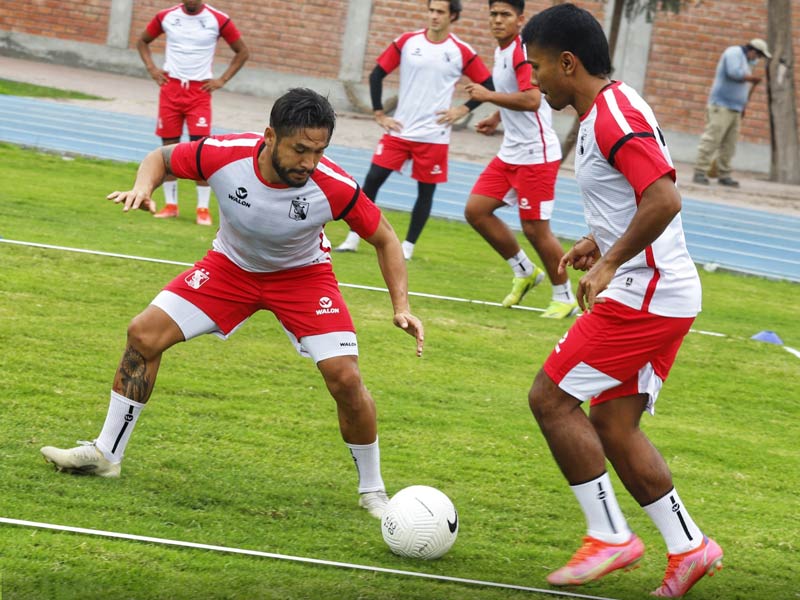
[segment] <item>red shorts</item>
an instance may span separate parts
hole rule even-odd
[[[192,268],[180,275],[163,288],[183,298],[201,310],[227,335],[261,308],[273,312],[283,326],[297,338],[334,332],[355,332],[349,312],[342,297],[330,263],[322,263],[299,268],[267,273],[255,273],[243,270],[221,253],[212,250]]]
[[[510,206],[517,205],[521,220],[550,220],[553,211],[556,179],[560,164],[560,160],[541,164],[515,165],[504,162],[496,156],[483,171],[474,185],[471,194],[485,196],[501,201]]]
[[[381,137],[371,162],[379,166],[396,171],[401,171],[408,160],[412,162],[411,178],[423,183],[442,183],[447,182],[449,145],[409,141],[399,137],[386,134]]]
[[[169,78],[166,84],[160,87],[159,100],[159,110],[157,127],[155,132],[158,137],[165,138],[181,138],[185,121],[190,136],[206,136],[211,134],[211,93],[201,90],[202,85],[206,82],[196,81],[190,81],[183,84],[180,79]]]
[[[619,397],[645,393],[650,396],[648,408],[651,412],[661,386],[667,377],[683,339],[694,321],[694,317],[684,318],[665,317],[637,310],[607,298],[604,303],[595,304],[591,311],[580,316],[556,346],[542,368],[562,390],[582,401],[591,398],[591,406]]]

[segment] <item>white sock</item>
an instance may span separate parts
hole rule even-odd
[[[560,302],[569,303],[571,304],[577,302],[571,288],[570,282],[568,280],[566,283],[552,286],[552,300]]]
[[[118,463],[122,460],[125,448],[141,411],[145,405],[131,400],[111,390],[110,403],[106,419],[100,434],[95,441],[96,447],[113,463]]]
[[[584,513],[587,523],[587,534],[592,537],[611,544],[621,544],[627,542],[631,536],[631,532],[618,504],[607,472],[594,480],[578,485],[570,486],[578,501]]]
[[[210,195],[211,190],[210,186],[203,186],[197,185],[197,208],[202,208],[209,209]]]
[[[415,244],[404,240],[401,245],[402,245],[402,251],[405,259],[410,260],[413,255]]]
[[[680,554],[696,548],[702,543],[703,535],[682,503],[677,491],[673,488],[670,492],[655,502],[643,507],[645,511],[657,527],[665,541],[670,554]]]
[[[520,250],[516,255],[509,259],[507,259],[507,263],[511,266],[515,276],[522,278],[530,276],[534,272],[535,267],[529,259],[524,251]]]
[[[345,443],[349,449],[358,472],[359,479],[358,492],[362,493],[385,490],[385,486],[380,473],[380,451],[377,437],[374,443],[365,445]]]
[[[173,180],[171,181],[164,181],[162,185],[164,196],[165,196],[166,204],[176,205],[176,207],[178,203],[177,184],[177,180]]]

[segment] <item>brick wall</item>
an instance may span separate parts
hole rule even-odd
[[[106,44],[110,6],[109,0],[0,0],[0,29],[10,31],[63,39],[102,44]]]
[[[699,135],[702,131],[704,109],[719,54],[729,45],[743,43],[756,36],[766,38],[767,10],[765,0],[703,0],[677,14],[658,13],[653,27],[644,94],[665,129]],[[217,0],[213,5],[229,14],[240,29],[252,53],[247,67],[308,74],[325,78],[337,78],[339,71],[348,0],[309,0],[293,3]],[[0,29],[63,39],[105,44],[110,0],[0,0]],[[364,80],[373,67],[376,56],[400,33],[425,27],[427,16],[427,0],[374,0],[364,64]],[[452,30],[476,49],[487,65],[491,64],[495,44],[488,31],[488,2],[484,0],[462,0],[464,11]],[[756,89],[743,124],[742,139],[754,143],[768,143],[769,137],[765,87],[763,83]],[[130,39],[131,48],[149,20],[160,10],[170,5],[173,0],[135,0]],[[800,5],[795,4],[793,17],[795,62],[800,60]],[[579,4],[588,9],[602,22],[606,5],[603,0],[578,0]],[[552,4],[552,0],[529,0],[526,12],[529,16]],[[219,45],[218,62],[229,62],[231,53],[224,43]],[[163,53],[163,40],[158,40],[151,45],[155,52]],[[396,85],[398,76],[395,72],[387,79],[387,87]],[[800,94],[800,68],[795,68],[796,88]],[[764,74],[763,63],[758,74]]]

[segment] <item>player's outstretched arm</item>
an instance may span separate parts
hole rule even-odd
[[[127,212],[132,209],[138,209],[147,210],[152,213],[156,212],[156,204],[151,198],[152,193],[163,181],[165,176],[171,172],[168,166],[174,145],[161,147],[152,151],[144,158],[139,167],[133,189],[126,191],[115,191],[108,195],[107,199],[119,204],[123,204],[123,211]]]
[[[411,313],[408,300],[408,281],[406,267],[401,245],[393,229],[383,215],[375,233],[365,240],[375,247],[380,268],[389,292],[394,311],[393,323],[404,330],[416,339],[416,350],[417,356],[422,356],[424,341],[424,329],[421,321]]]

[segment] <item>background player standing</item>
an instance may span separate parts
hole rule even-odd
[[[423,352],[423,326],[410,312],[407,294],[407,274],[399,240],[377,206],[366,197],[352,178],[324,155],[335,125],[335,113],[326,99],[309,89],[292,89],[274,103],[265,135],[250,133],[221,136],[167,146],[149,153],[141,164],[132,190],[110,194],[108,198],[130,209],[156,210],[151,195],[167,174],[190,179],[207,178],[220,200],[220,226],[212,248],[194,267],[174,278],[129,325],[126,348],[115,375],[105,423],[96,441],[66,450],[48,446],[41,449],[44,457],[62,471],[119,477],[124,451],[141,412],[151,395],[164,351],[176,344],[211,332],[225,339],[259,309],[273,312],[298,351],[314,360],[336,404],[340,431],[358,469],[360,505],[379,518],[388,500],[381,474],[375,403],[362,381],[358,365],[358,344],[353,323],[333,272],[324,224],[342,218],[376,248],[378,262],[391,297],[394,324],[416,338],[417,355]]]
[[[457,107],[450,107],[456,83],[464,75],[493,89],[489,71],[473,49],[450,31],[451,24],[459,18],[462,9],[460,0],[428,0],[428,28],[402,34],[378,57],[376,66],[369,77],[371,98],[375,119],[385,132],[378,144],[363,186],[365,194],[374,201],[380,188],[393,171],[399,171],[408,160],[412,161],[411,177],[417,181],[418,192],[406,237],[402,244],[404,257],[410,261],[416,243],[430,215],[436,184],[447,182],[449,141],[452,125],[481,103],[473,100]],[[382,80],[399,66],[400,74],[398,106],[392,118],[384,113],[382,102]],[[358,232],[351,231],[336,251],[356,251],[359,240]]]
[[[191,141],[211,134],[212,109],[211,104],[211,92],[221,88],[238,72],[249,57],[249,52],[238,30],[228,15],[198,0],[184,0],[182,4],[160,11],[149,23],[137,42],[137,49],[151,77],[160,86],[158,123],[155,134],[162,138],[163,145],[170,145],[180,141],[185,121]],[[158,218],[178,217],[177,180],[169,174],[163,185],[166,206],[154,215]],[[223,37],[235,54],[229,66],[219,78],[213,78],[212,67],[218,37]],[[209,211],[210,189],[206,181],[200,179],[197,183],[197,199],[196,222],[201,225],[213,225]],[[149,44],[163,33],[167,36],[164,69],[159,69],[153,61]]]
[[[662,133],[650,107],[631,87],[608,79],[612,68],[603,28],[590,13],[571,4],[559,4],[539,13],[524,26],[522,36],[541,91],[555,110],[572,105],[581,119],[574,167],[590,234],[576,243],[561,260],[561,269],[569,265],[588,271],[579,281],[576,296],[584,311],[560,341],[534,379],[528,402],[556,461],[584,512],[588,529],[582,545],[566,565],[546,577],[552,585],[579,585],[636,563],[643,555],[644,544],[630,529],[617,502],[606,467],[606,457],[627,489],[655,524],[667,545],[668,563],[662,583],[652,594],[658,597],[681,597],[701,578],[723,567],[721,546],[704,535],[687,510],[675,488],[669,466],[639,426],[644,411],[651,413],[678,351],[701,306],[701,287],[696,268],[687,250],[680,213],[681,198],[675,185],[675,171]],[[588,418],[580,406],[584,400],[591,400]]]
[[[483,171],[472,190],[465,208],[465,219],[508,263],[513,271],[512,289],[502,302],[504,308],[519,304],[526,293],[543,280],[544,272],[534,265],[520,246],[511,230],[493,213],[504,205],[517,206],[523,232],[539,256],[552,284],[552,300],[542,316],[548,318],[563,318],[574,315],[579,310],[566,272],[558,270],[559,262],[564,253],[562,246],[550,229],[549,222],[554,207],[555,185],[561,157],[560,143],[552,125],[552,110],[532,81],[532,71],[519,35],[524,21],[524,0],[489,0],[491,31],[499,46],[495,49],[492,75],[495,91],[488,90],[479,84],[467,84],[466,89],[472,99],[495,104],[501,109],[475,125],[479,134],[492,135],[502,120],[504,131],[503,143],[498,154]]]

